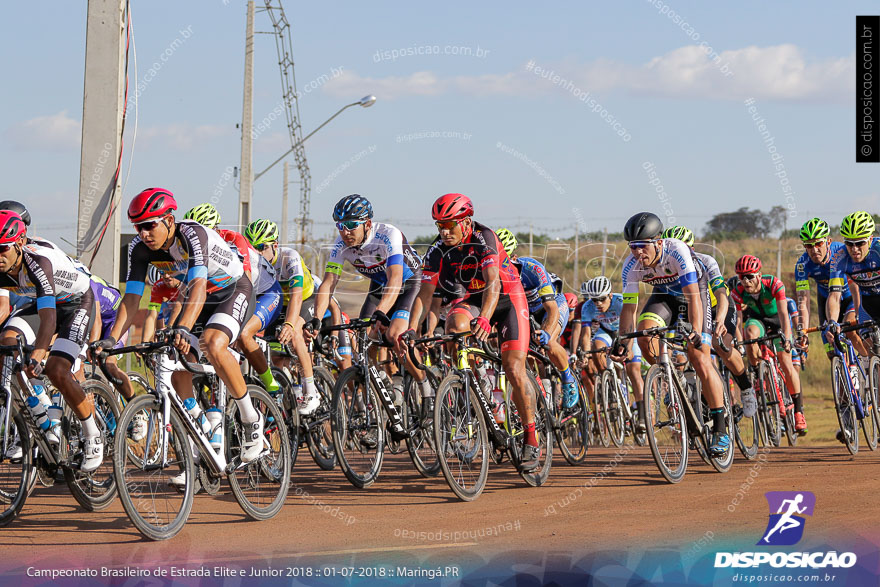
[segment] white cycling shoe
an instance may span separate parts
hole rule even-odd
[[[86,437],[82,439],[83,453],[83,460],[80,467],[80,471],[88,473],[94,471],[102,464],[104,455],[104,440],[101,435],[96,437]]]
[[[248,463],[257,459],[262,453],[264,449],[263,435],[264,429],[262,415],[256,422],[250,423],[242,423],[242,442],[240,458],[242,463]]]

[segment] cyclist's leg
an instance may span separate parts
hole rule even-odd
[[[269,392],[273,393],[279,390],[280,386],[272,375],[266,356],[260,348],[255,339],[258,332],[267,330],[280,316],[282,294],[280,284],[275,282],[272,288],[257,298],[254,314],[243,327],[239,339],[238,344],[249,363],[254,369]]]
[[[403,356],[405,368],[420,385],[427,385],[427,378],[424,372],[414,366],[404,348],[399,342],[399,336],[409,328],[410,316],[411,309],[420,289],[421,283],[421,271],[406,280],[390,312],[391,323],[386,331],[385,336],[388,341],[395,345],[395,350]]]
[[[340,368],[343,370],[351,366],[352,347],[350,337],[347,330],[342,330],[336,332],[339,342],[337,352],[341,360]],[[331,296],[331,302],[329,308],[331,315],[332,324],[342,324],[342,313],[338,303],[335,297]]]
[[[525,358],[528,350],[530,331],[528,316],[528,304],[524,292],[509,293],[509,304],[506,309],[496,310],[492,320],[499,332],[499,341],[502,360],[505,373],[513,388],[512,398],[523,422],[526,434],[526,443],[534,447],[538,445],[535,433],[533,393],[526,372]]]
[[[632,354],[626,361],[626,373],[631,383],[635,400],[640,407],[643,400],[643,380],[641,370],[642,358],[639,345],[633,345]]]
[[[675,316],[670,305],[674,300],[668,295],[652,293],[637,320],[637,329],[642,330],[657,327],[664,327],[672,323]],[[659,342],[653,337],[639,337],[638,342],[642,356],[649,364],[653,365],[659,352]]]
[[[766,332],[763,322],[756,318],[744,316],[744,335],[746,340],[764,337]],[[761,358],[761,354],[760,347],[756,344],[748,344],[746,347],[746,355],[751,366],[756,368]]]

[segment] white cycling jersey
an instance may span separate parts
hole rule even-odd
[[[90,276],[77,270],[73,260],[54,244],[49,241],[42,240],[38,241],[28,240],[22,250],[23,263],[17,278],[7,273],[0,274],[0,287],[21,297],[35,298],[38,309],[55,306],[57,302],[64,302],[81,295],[90,289]]]
[[[403,265],[403,282],[413,276],[421,266],[421,259],[408,243],[402,232],[397,228],[389,224],[374,222],[362,245],[355,247],[347,247],[339,236],[337,237],[324,271],[340,275],[343,261],[348,261],[360,273],[374,282],[383,285],[387,282],[387,269],[396,264]]]
[[[289,300],[289,288],[294,287],[302,287],[302,300],[309,299],[321,282],[316,283],[316,279],[309,270],[298,251],[289,247],[279,247],[274,266],[276,270],[278,280],[285,294],[285,305]]]
[[[697,283],[702,275],[702,266],[694,261],[691,249],[682,241],[672,238],[663,238],[661,244],[660,258],[653,267],[645,267],[630,253],[624,261],[622,270],[623,292],[624,303],[638,303],[639,285],[642,281],[654,287],[654,293],[665,293],[679,297],[683,296],[682,287],[689,284]]]

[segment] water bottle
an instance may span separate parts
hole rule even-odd
[[[27,403],[29,409],[38,427],[46,434],[50,429],[50,422],[47,413],[46,406],[36,397],[32,396],[28,396]]]
[[[493,414],[496,422],[500,425],[504,424],[506,415],[505,412],[504,393],[499,389],[492,390],[492,395],[496,405],[495,409],[493,409]]]
[[[222,421],[223,413],[219,408],[213,407],[205,411],[205,416],[213,432],[209,435],[211,447],[217,450],[222,449],[223,443],[223,432]]]
[[[853,389],[856,394],[859,394],[860,390],[860,372],[859,368],[855,363],[849,366],[850,372]]]
[[[404,398],[403,391],[403,380],[402,376],[398,375],[393,375],[392,380],[393,402],[398,409],[403,405]]]
[[[192,417],[201,427],[203,432],[210,437],[211,433],[211,427],[204,415],[201,408],[194,397],[191,397],[184,400],[184,406]]]
[[[56,393],[51,396],[51,404],[47,409],[47,411],[51,426],[59,425],[63,414],[62,397],[60,393]]]

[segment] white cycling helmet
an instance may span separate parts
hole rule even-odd
[[[592,299],[609,296],[612,291],[612,286],[610,280],[604,276],[598,276],[583,284],[581,288],[582,293]]]
[[[155,285],[161,280],[163,276],[161,271],[151,263],[148,267],[147,280],[147,284],[151,286]]]

